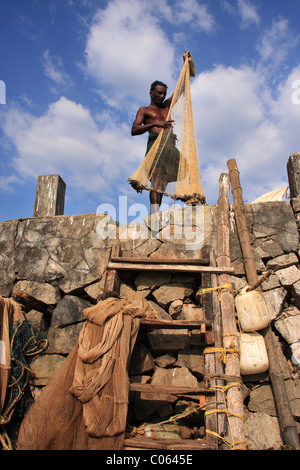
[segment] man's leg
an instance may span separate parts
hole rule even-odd
[[[158,212],[161,204],[163,194],[153,191],[150,191],[150,213],[151,215]]]

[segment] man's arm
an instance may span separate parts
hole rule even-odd
[[[169,108],[170,108],[174,94],[174,92],[171,96],[164,101],[164,107]]]
[[[140,135],[146,132],[153,127],[153,123],[148,124],[144,124],[145,114],[145,107],[141,107],[138,111],[136,115],[136,117],[132,125],[131,134],[132,136],[139,135]]]
[[[173,122],[174,121],[160,121],[160,120],[145,124],[144,125],[145,115],[145,107],[141,107],[138,111],[135,119],[133,123],[131,131],[131,135],[134,136],[143,134],[148,131],[154,127],[164,128],[165,129],[171,126]]]

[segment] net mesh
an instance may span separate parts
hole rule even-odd
[[[148,145],[145,158],[139,168],[128,180],[132,187],[138,192],[145,190],[154,191],[169,196],[174,199],[193,204],[199,203],[203,205],[206,201],[203,189],[196,139],[190,87],[190,75],[194,76],[194,64],[192,58],[187,52],[184,56],[184,63],[172,100],[167,119],[174,121],[173,126],[162,130],[159,134],[149,133]]]
[[[126,426],[129,388],[128,365],[138,332],[140,317],[150,318],[155,314],[146,300],[137,294],[129,292],[124,300],[109,298],[83,311],[87,319],[81,331],[76,345],[28,411],[21,425],[18,437],[17,450],[122,450],[124,441]]]

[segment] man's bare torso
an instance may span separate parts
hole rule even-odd
[[[147,107],[144,107],[143,111],[144,117],[143,124],[148,124],[157,122],[166,121],[169,109],[165,107],[158,108],[156,107],[152,107],[151,105]],[[151,132],[155,132],[159,133],[161,130],[161,126],[158,127],[154,126],[151,128]]]

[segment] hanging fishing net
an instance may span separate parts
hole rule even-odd
[[[30,377],[33,374],[28,365],[28,357],[36,355],[44,350],[47,346],[47,340],[39,340],[34,331],[32,326],[25,318],[19,305],[10,299],[7,299],[0,296],[0,388],[1,392],[0,401],[0,443],[3,449],[8,450],[12,450],[12,444],[5,428],[10,422],[17,406],[19,415],[23,413],[22,407],[19,403],[24,393]]]
[[[200,170],[200,166],[196,140],[190,88],[190,76],[195,76],[193,60],[189,53],[184,53],[184,63],[172,100],[167,119],[174,121],[172,127],[163,130],[158,134],[149,132],[149,137],[146,155],[141,165],[128,181],[137,192],[144,190],[154,191],[169,196],[174,199],[183,201],[192,204],[205,204],[205,199]]]

